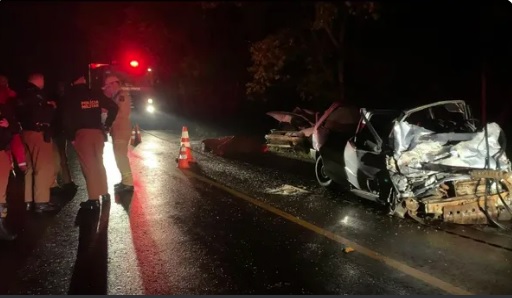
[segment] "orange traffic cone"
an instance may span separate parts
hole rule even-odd
[[[183,126],[182,129],[182,134],[180,142],[180,148],[183,147],[187,148],[186,149],[186,154],[188,162],[190,162],[194,163],[196,161],[195,160],[192,155],[192,153],[189,136],[188,132],[188,128],[185,126]],[[180,157],[176,158],[176,162],[179,162],[179,158]]]
[[[186,149],[186,154],[188,162],[193,163],[195,163],[195,159],[193,158],[192,151],[190,147],[185,147]]]
[[[180,147],[184,145],[185,147],[189,148],[191,147],[190,142],[188,131],[188,128],[185,126],[183,126],[182,129],[182,134],[180,143]]]
[[[187,156],[187,149],[185,146],[181,146],[180,149],[180,151],[178,159],[178,163],[177,167],[181,169],[189,169],[190,167],[189,162]]]

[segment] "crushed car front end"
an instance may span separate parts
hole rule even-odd
[[[390,137],[391,153],[386,155],[386,165],[391,182],[398,213],[406,213],[415,218],[419,215],[458,224],[483,224],[510,219],[512,201],[510,193],[512,186],[511,164],[505,153],[505,140],[501,128],[495,123],[490,123],[483,127],[477,127],[471,117],[469,109],[464,102],[458,100],[438,102],[406,111],[396,120]]]

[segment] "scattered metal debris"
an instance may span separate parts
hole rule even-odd
[[[351,247],[346,246],[343,248],[343,252],[346,253],[354,252],[355,250]]]
[[[285,185],[282,186],[274,189],[267,189],[266,192],[270,194],[289,195],[294,195],[308,193],[308,191],[294,186],[285,184]]]
[[[221,156],[241,154],[246,154],[263,153],[267,152],[267,148],[258,138],[247,136],[229,136],[225,137],[212,139],[206,139],[201,142],[201,150],[204,152],[211,152],[216,155]]]

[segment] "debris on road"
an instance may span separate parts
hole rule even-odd
[[[243,136],[225,136],[227,137],[218,138],[206,139],[201,142],[201,148],[202,152],[211,152],[216,155],[221,156],[227,156],[239,154],[254,154],[263,153],[267,152],[267,148],[257,137]]]
[[[346,253],[354,252],[355,250],[351,247],[346,246],[343,248],[343,252]]]
[[[270,194],[290,195],[292,195],[308,193],[308,191],[301,188],[296,187],[291,185],[286,184],[274,189],[267,189],[266,192]]]

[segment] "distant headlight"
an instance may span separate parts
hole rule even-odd
[[[155,112],[155,110],[154,106],[150,105],[148,106],[147,106],[146,110],[148,111],[146,112],[153,113]]]
[[[150,104],[154,103],[153,102],[153,99],[150,98],[146,101]]]

